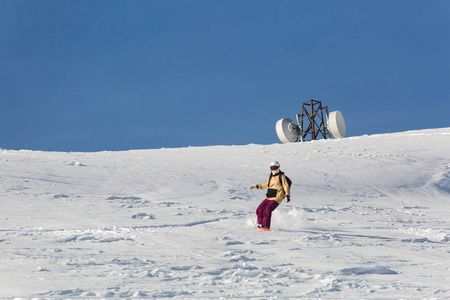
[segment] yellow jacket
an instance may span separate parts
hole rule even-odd
[[[290,189],[288,184],[286,178],[283,173],[280,172],[279,174],[270,176],[269,180],[266,182],[262,184],[258,184],[257,183],[256,188],[261,189],[269,189],[267,193],[267,199],[270,200],[274,200],[278,202],[280,205],[284,198],[290,196]],[[280,180],[279,176],[281,176],[281,182],[280,184]]]

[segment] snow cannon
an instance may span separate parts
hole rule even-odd
[[[276,122],[276,131],[278,137],[282,143],[293,143],[298,141],[305,142],[303,141],[315,140],[321,137],[325,139],[328,137],[341,138],[345,137],[346,133],[346,128],[344,119],[342,113],[339,111],[328,112],[328,106],[323,107],[321,101],[311,99],[311,100],[304,102],[302,106],[302,114],[296,114],[297,124],[290,118],[285,118],[281,119]]]

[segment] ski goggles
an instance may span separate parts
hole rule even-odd
[[[276,166],[271,166],[270,169],[272,170],[276,170],[280,167]]]

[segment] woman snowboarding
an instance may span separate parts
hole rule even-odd
[[[266,231],[270,231],[271,219],[272,213],[278,206],[286,197],[286,202],[290,202],[290,180],[280,170],[280,165],[277,161],[273,161],[270,165],[271,173],[269,179],[266,183],[253,185],[249,187],[252,189],[256,188],[259,189],[268,189],[265,200],[259,205],[256,211],[257,217],[257,223],[256,227]]]

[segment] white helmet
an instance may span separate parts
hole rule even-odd
[[[270,168],[273,176],[274,175],[275,175],[279,173],[280,171],[280,165],[278,161],[272,161],[270,164]]]
[[[270,167],[280,167],[280,165],[278,161],[273,161],[270,163]]]

